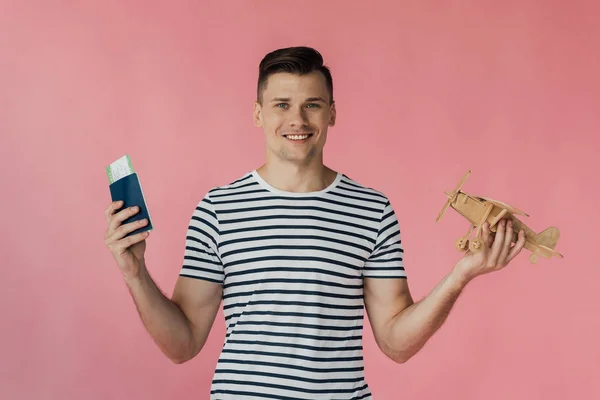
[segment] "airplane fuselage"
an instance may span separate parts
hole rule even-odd
[[[490,223],[497,219],[496,218],[504,209],[494,204],[461,192],[458,195],[452,206],[457,212],[465,218],[473,225],[477,228],[482,222],[481,220],[485,214],[487,207],[492,207],[486,220]],[[517,242],[519,230],[523,229],[528,243],[532,241],[531,245],[535,244],[535,237],[536,233],[527,226],[508,210],[501,218],[512,219],[514,233],[512,239],[513,242]],[[496,232],[498,226],[493,226],[491,229],[492,232]],[[531,247],[526,244],[525,248]]]

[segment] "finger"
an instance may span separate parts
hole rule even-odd
[[[489,223],[486,222],[484,225],[487,228],[482,232],[486,232],[482,236],[482,238],[486,246],[486,249],[489,249],[492,245],[494,241],[496,233],[491,231]]]
[[[130,233],[147,225],[148,221],[146,218],[140,220],[121,225],[109,235],[109,242],[115,242],[120,240]]]
[[[128,248],[137,243],[144,241],[149,235],[149,231],[145,231],[122,239],[114,243],[115,254],[120,255],[124,253]]]
[[[512,224],[512,220],[508,220],[505,231],[504,238],[504,242],[501,248],[499,256],[497,263],[502,266],[506,265],[507,261],[507,257],[511,249],[513,233]]]
[[[110,222],[111,216],[113,215],[115,211],[121,207],[122,207],[123,203],[122,201],[115,201],[110,204],[105,210],[105,216],[107,220],[107,222]]]
[[[129,207],[120,211],[112,216],[109,225],[109,233],[117,230],[123,221],[139,212],[139,207],[133,206],[134,207]]]
[[[493,238],[492,240],[492,235],[489,229],[489,224],[486,220],[482,226],[481,230],[482,234],[482,239],[483,243],[487,248],[491,245]]]
[[[524,230],[521,229],[518,234],[518,239],[515,245],[508,254],[506,262],[508,263],[518,255],[524,247],[526,240]]]
[[[504,242],[505,232],[505,228],[506,220],[502,219],[498,225],[496,234],[493,242],[489,259],[489,264],[493,265],[497,265],[500,253]]]

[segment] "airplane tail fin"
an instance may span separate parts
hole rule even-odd
[[[559,230],[555,227],[550,227],[536,235],[536,240],[538,244],[542,245],[551,249],[554,249],[558,240],[560,236]]]

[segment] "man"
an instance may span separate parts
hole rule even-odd
[[[108,222],[105,240],[120,268],[145,326],[161,350],[175,363],[182,363],[195,357],[202,350],[222,300],[227,332],[211,388],[211,399],[371,399],[371,393],[364,378],[362,346],[363,308],[367,313],[379,348],[393,361],[403,363],[418,352],[444,321],[461,291],[474,277],[503,268],[520,252],[524,244],[524,233],[519,231],[518,242],[511,247],[512,227],[503,220],[494,236],[485,225],[483,233],[484,249],[476,253],[467,252],[428,296],[415,303],[409,291],[403,264],[403,247],[395,212],[385,195],[323,165],[323,152],[329,127],[335,124],[336,114],[331,75],[320,54],[311,48],[301,47],[276,50],[261,60],[254,114],[255,125],[263,128],[266,141],[266,163],[229,184],[209,190],[195,210],[188,228],[184,261],[172,298],[167,298],[150,278],[144,257],[147,233],[123,237],[140,227],[139,223],[120,224],[137,210],[119,210],[121,204],[111,204],[105,212]]]

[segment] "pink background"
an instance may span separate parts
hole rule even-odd
[[[600,330],[598,280],[599,171],[600,97],[598,3],[593,1],[350,2],[346,1],[149,2],[145,1],[0,1],[0,167],[3,182],[0,203],[2,287],[0,302],[0,399],[206,399],[224,332],[223,316],[219,313],[206,348],[191,362],[176,366],[163,356],[145,331],[109,251],[104,246],[104,209],[110,201],[105,166],[128,152],[140,174],[156,228],[150,238],[147,257],[152,276],[170,296],[183,258],[185,231],[194,206],[210,187],[233,181],[262,162],[264,154],[262,130],[253,127],[251,115],[259,60],[271,49],[293,45],[312,45],[322,52],[333,73],[339,123],[331,129],[325,157],[327,165],[389,195],[401,221],[411,290],[416,300],[429,293],[460,256],[453,244],[468,224],[450,209],[438,226],[434,220],[446,199],[442,191],[452,189],[468,168],[474,170],[464,190],[504,201],[531,214],[525,221],[538,232],[553,224],[560,228],[562,236],[556,248],[566,256],[529,265],[527,251],[506,270],[477,279],[465,290],[445,325],[416,357],[401,366],[391,362],[376,348],[368,323],[365,330],[366,374],[376,399],[600,399]]]

